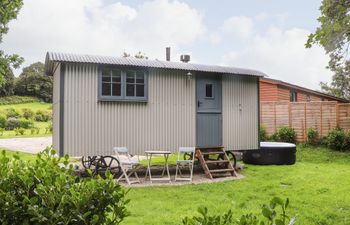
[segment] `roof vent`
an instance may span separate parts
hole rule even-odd
[[[184,54],[186,55],[181,55],[180,58],[181,61],[185,63],[188,63],[190,60],[190,55],[188,55]]]

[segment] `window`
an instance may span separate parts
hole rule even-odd
[[[205,97],[208,98],[213,98],[213,84],[206,84],[205,89]]]
[[[102,68],[100,73],[99,80],[99,100],[114,101],[147,101],[147,75],[144,71],[138,70],[124,70],[109,68]]]
[[[307,102],[310,102],[311,100],[311,96],[309,95],[308,94],[306,98]]]
[[[121,71],[119,70],[111,70],[105,69],[103,70],[102,71],[102,96],[107,96],[109,97],[116,96],[120,97],[121,95]]]
[[[144,73],[140,71],[126,71],[126,96],[131,97],[144,97],[145,95],[145,80]]]
[[[293,102],[297,102],[297,92],[293,90],[291,90],[290,93],[290,101]]]

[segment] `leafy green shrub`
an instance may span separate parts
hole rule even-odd
[[[20,116],[20,114],[13,108],[8,108],[4,110],[6,111],[6,117],[9,118],[19,118]]]
[[[6,128],[7,124],[7,121],[5,117],[0,115],[0,128]]]
[[[290,127],[284,126],[283,126],[279,128],[277,132],[278,140],[279,141],[291,143],[296,143],[296,133],[294,129]]]
[[[20,134],[19,129],[20,128],[17,128],[13,129],[13,130],[15,134],[15,136],[18,136]]]
[[[327,136],[327,145],[330,149],[338,151],[344,151],[346,147],[346,135],[343,130],[339,128],[335,128],[330,131]]]
[[[23,108],[22,111],[23,117],[26,119],[32,119],[34,115],[34,113],[31,109],[25,108]]]
[[[260,141],[264,141],[268,140],[268,136],[267,134],[266,127],[262,124],[261,123],[259,133],[260,137]]]
[[[125,199],[125,192],[113,178],[112,174],[107,170],[105,180],[99,176],[95,178],[82,178],[73,176],[73,166],[69,164],[69,157],[59,158],[55,156],[56,152],[53,150],[48,149],[38,154],[35,160],[27,161],[21,160],[17,154],[12,158],[7,157],[4,150],[0,157],[0,182],[0,224],[10,224],[14,225],[27,224],[45,225],[48,224],[64,224],[68,225],[83,224],[119,224],[128,214],[124,205],[129,201]]]
[[[47,127],[45,129],[45,133],[50,133],[48,132],[52,133],[53,127],[52,123],[49,123]]]
[[[5,130],[5,128],[0,128],[0,136],[3,136],[3,134]]]
[[[295,223],[296,217],[289,220],[289,216],[285,213],[289,205],[289,201],[288,197],[285,202],[281,198],[275,197],[270,201],[270,204],[266,204],[262,206],[261,215],[260,217],[251,213],[243,215],[238,219],[233,217],[233,212],[234,211],[230,210],[222,215],[216,215],[212,216],[208,215],[208,208],[199,208],[198,212],[200,213],[200,216],[194,217],[193,218],[185,217],[182,221],[184,225],[242,225],[286,225],[290,224],[291,225]],[[276,209],[278,206],[281,210],[279,211]]]
[[[15,96],[5,96],[0,98],[0,105],[20,104],[25,103],[39,102],[39,99],[35,97],[27,96],[19,96],[13,95]]]
[[[45,110],[37,110],[34,117],[36,121],[41,122],[46,122],[50,120],[51,118],[50,112]]]
[[[269,140],[274,141],[279,141],[278,132],[273,133],[270,137]]]
[[[21,119],[19,119],[19,127],[26,129],[29,129],[33,127],[34,126],[34,122],[32,120],[28,120],[23,118]]]
[[[19,127],[19,120],[16,118],[8,118],[6,123],[7,125],[6,129],[8,130],[12,130]]]
[[[24,135],[24,134],[26,130],[23,128],[18,128],[18,131],[20,135]]]
[[[312,145],[316,145],[319,144],[319,135],[317,130],[313,128],[309,128],[308,130],[307,128],[307,143]]]

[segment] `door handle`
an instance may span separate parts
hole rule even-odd
[[[199,101],[197,103],[198,109],[202,103],[203,102]]]

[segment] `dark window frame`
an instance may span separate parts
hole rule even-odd
[[[119,68],[108,66],[100,66],[98,70],[98,100],[101,101],[111,101],[132,102],[147,102],[148,100],[148,71],[146,70],[131,68]],[[119,96],[110,96],[102,95],[102,72],[104,69],[113,70],[117,70],[121,71],[121,95]],[[133,71],[136,73],[143,73],[144,77],[144,96],[127,96],[126,91],[126,71]]]
[[[297,102],[298,98],[297,97],[297,91],[295,90],[290,90],[290,102]]]
[[[206,83],[205,86],[205,99],[214,99],[215,97],[215,85],[212,83]],[[207,94],[207,85],[211,85],[211,97],[208,97]]]

